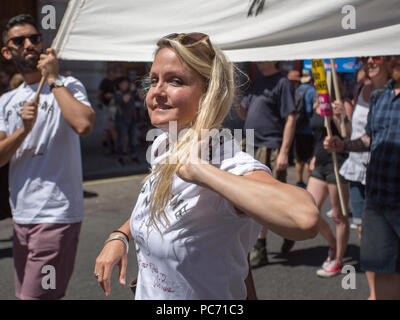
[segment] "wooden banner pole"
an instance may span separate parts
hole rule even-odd
[[[70,28],[73,17],[76,14],[77,8],[83,4],[83,0],[70,0],[67,7],[59,28],[55,37],[54,38],[50,48],[53,48],[57,54],[65,38],[65,35],[69,28]],[[46,78],[42,76],[34,98],[35,103],[39,103],[40,95],[46,80]]]
[[[333,80],[335,95],[335,100],[340,102],[342,101],[341,96],[341,92],[337,73],[336,72],[336,68],[335,64],[334,59],[330,59],[332,72]],[[341,114],[340,117],[340,132],[343,138],[346,138],[347,136],[346,128],[343,114]],[[333,94],[330,94],[332,98],[333,98]]]

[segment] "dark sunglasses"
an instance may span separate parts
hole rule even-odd
[[[390,59],[390,57],[388,56],[373,56],[369,57],[365,57],[361,58],[361,60],[365,66],[367,64],[369,59],[372,59],[372,63],[375,64],[382,64],[386,59],[386,61]]]
[[[162,38],[169,40],[176,40],[180,43],[186,47],[193,47],[201,43],[205,43],[207,45],[211,52],[213,58],[215,56],[215,52],[208,35],[207,35],[203,33],[173,33]]]
[[[26,37],[27,38],[28,38],[30,42],[34,45],[35,45],[39,44],[42,40],[42,34],[40,33],[36,33],[38,34],[33,34],[29,35],[19,36],[8,39],[8,43],[9,42],[11,41],[15,46],[20,47],[24,45]]]

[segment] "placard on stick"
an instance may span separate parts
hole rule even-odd
[[[332,117],[333,115],[330,98],[327,85],[325,72],[324,68],[324,64],[323,60],[312,60],[312,73],[314,78],[315,86],[318,95],[318,99],[320,104],[321,116],[328,117]]]
[[[329,138],[332,136],[331,124],[331,118],[333,115],[333,111],[331,106],[331,102],[325,75],[324,64],[323,60],[317,59],[319,60],[312,60],[312,73],[313,75],[320,105],[320,112],[321,116],[325,117],[325,126],[327,130]],[[343,194],[342,186],[339,174],[339,170],[337,160],[336,153],[332,151],[332,157],[334,166],[334,170],[339,196],[342,212],[344,216],[347,216],[347,205],[345,202]]]

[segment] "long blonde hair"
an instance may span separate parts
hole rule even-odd
[[[228,61],[223,53],[219,48],[212,46],[215,53],[213,56],[204,53],[204,42],[193,46],[186,46],[181,44],[178,40],[162,38],[158,41],[155,56],[162,48],[170,48],[174,49],[176,53],[189,67],[202,76],[204,83],[205,92],[200,99],[197,115],[192,123],[191,130],[186,130],[179,139],[173,146],[171,152],[165,161],[157,165],[154,169],[145,179],[149,181],[155,179],[152,184],[153,188],[150,197],[150,223],[156,227],[159,231],[158,222],[165,226],[170,224],[165,212],[168,204],[172,197],[172,185],[173,179],[179,168],[189,157],[194,148],[198,148],[201,137],[201,131],[205,129],[210,130],[220,128],[223,121],[229,111],[234,99],[235,94],[234,73],[234,65]]]

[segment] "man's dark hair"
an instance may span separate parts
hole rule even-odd
[[[38,29],[37,25],[36,23],[32,16],[28,14],[21,14],[11,18],[6,25],[2,36],[3,44],[4,45],[8,44],[7,43],[8,37],[8,31],[13,27],[17,25],[21,25],[28,24],[32,25],[37,31]]]

